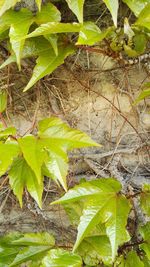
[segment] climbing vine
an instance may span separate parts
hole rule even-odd
[[[31,267],[37,266],[41,267],[56,266],[76,267],[85,266],[116,266],[126,267],[130,266],[145,267],[150,266],[150,223],[148,222],[150,214],[150,185],[143,185],[142,189],[132,194],[126,193],[119,182],[114,178],[83,181],[68,191],[66,178],[68,169],[68,157],[67,152],[72,149],[90,146],[100,146],[84,133],[71,128],[59,118],[51,117],[39,121],[37,131],[32,135],[19,136],[16,129],[12,126],[8,126],[4,118],[4,114],[7,104],[7,95],[5,90],[0,90],[0,175],[8,178],[11,189],[18,199],[22,208],[25,189],[42,208],[42,199],[44,176],[51,178],[66,191],[65,195],[51,204],[62,204],[71,221],[76,225],[78,232],[75,244],[71,246],[70,250],[64,250],[55,245],[54,237],[47,233],[12,233],[0,238],[0,267],[20,266],[25,262]],[[15,5],[21,1],[11,0],[1,0],[0,5],[0,36],[1,44],[8,52],[9,56],[0,67],[1,69],[12,63],[16,63],[21,71],[21,62],[27,58],[36,57],[36,62],[31,79],[23,90],[26,91],[33,87],[39,80],[51,73],[61,65],[68,56],[74,54],[79,48],[108,55],[120,62],[127,57],[135,58],[147,52],[150,34],[150,1],[138,0],[125,0],[121,1],[132,11],[132,20],[125,18],[122,22],[118,21],[119,0],[103,0],[112,18],[112,24],[107,28],[100,29],[96,23],[91,21],[84,21],[84,0],[66,0],[68,7],[75,16],[75,20],[71,22],[62,21],[61,12],[56,5],[49,1],[43,4],[41,0],[36,0],[37,8],[36,14],[25,7],[16,12]],[[136,231],[132,231],[132,227],[136,220],[137,211],[134,204],[136,198],[146,222],[142,225],[138,225]],[[143,86],[143,91],[136,100],[135,104],[150,95],[150,82]],[[131,211],[135,212],[131,220]]]

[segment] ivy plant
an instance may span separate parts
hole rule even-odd
[[[4,90],[0,92],[0,113],[3,124],[0,124],[0,177],[8,173],[9,181],[11,188],[18,199],[21,207],[22,207],[22,198],[25,187],[41,208],[42,204],[42,199],[44,175],[53,179],[56,183],[61,185],[67,192],[67,185],[66,178],[68,170],[68,160],[67,151],[77,148],[92,146],[100,146],[84,133],[78,130],[72,129],[68,125],[58,118],[52,117],[41,120],[38,124],[38,131],[36,135],[32,135],[32,134],[21,137],[17,135],[17,130],[13,127],[7,127],[6,129],[2,113],[6,109],[7,102],[7,95]]]
[[[89,266],[120,266],[124,267],[129,266],[134,266],[145,267],[150,266],[150,222],[147,222],[144,226],[139,226],[138,230],[134,236],[131,235],[131,230],[129,225],[130,211],[135,208],[133,205],[133,198],[138,196],[130,195],[124,195],[121,191],[122,188],[120,183],[116,179],[108,178],[110,179],[98,178],[100,179],[84,182],[84,181],[67,192],[64,196],[52,203],[53,204],[62,204],[69,216],[77,225],[78,232],[76,241],[72,251],[78,253],[82,258],[85,264]],[[150,185],[144,185],[142,191],[138,193],[142,211],[143,211],[146,216],[150,216],[149,206],[150,204]]]
[[[20,11],[16,12],[13,8],[18,1],[14,0],[2,0],[0,8],[0,34],[1,40],[9,40],[9,44],[7,48],[11,55],[1,67],[1,68],[13,62],[18,64],[19,69],[21,69],[21,59],[29,57],[35,57],[37,58],[35,67],[31,79],[23,91],[25,91],[31,88],[35,83],[46,75],[51,74],[59,65],[63,64],[66,57],[76,52],[77,48],[96,45],[100,46],[103,39],[107,39],[110,44],[109,50],[112,49],[112,54],[123,51],[130,57],[134,57],[144,53],[146,49],[146,45],[149,40],[149,36],[150,26],[149,19],[150,5],[149,1],[137,0],[139,1],[132,1],[124,0],[123,2],[128,5],[128,6],[137,17],[134,23],[131,26],[125,17],[124,25],[118,27],[117,31],[112,27],[105,29],[100,29],[93,21],[84,21],[84,5],[85,1],[81,0],[66,0],[68,6],[75,15],[77,20],[70,23],[61,22],[61,14],[57,7],[53,4],[42,5],[42,1],[37,0],[38,11],[35,16],[29,9],[21,9]],[[103,0],[112,16],[115,27],[117,27],[117,21],[119,4],[119,0]],[[75,34],[76,38],[71,39],[71,34]],[[117,55],[113,57],[116,58]]]
[[[52,266],[61,267],[103,266],[110,267],[128,267],[133,266],[142,267],[146,267],[150,266],[150,222],[145,223],[145,225],[139,225],[135,235],[133,237],[131,234],[132,229],[129,223],[130,215],[130,211],[135,208],[133,202],[134,195],[126,195],[121,192],[121,184],[114,178],[105,179],[99,178],[99,179],[86,182],[84,180],[78,185],[71,189],[62,197],[51,204],[62,204],[67,213],[77,226],[78,230],[76,241],[72,250],[62,250],[59,245],[55,246],[55,239],[50,234],[45,232],[41,233],[12,233],[0,238],[0,266],[6,267],[19,266],[23,263],[27,263],[27,266],[34,267],[48,267]],[[139,194],[139,198],[142,210],[146,216],[150,216],[149,208],[150,194],[150,185],[145,185]]]

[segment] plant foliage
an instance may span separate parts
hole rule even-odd
[[[1,176],[8,172],[9,182],[12,189],[19,201],[21,208],[22,206],[22,199],[25,187],[41,208],[42,204],[43,182],[45,175],[61,185],[67,192],[67,185],[66,178],[68,170],[68,160],[67,151],[76,148],[91,146],[99,146],[84,133],[80,131],[72,129],[66,124],[58,118],[51,117],[41,120],[38,125],[38,132],[36,136],[30,134],[22,137],[16,137],[16,129],[13,127],[4,128],[1,124],[0,135],[1,140],[0,145],[0,174]],[[6,101],[6,95],[2,93],[1,96],[1,110],[5,109]]]
[[[137,17],[134,23],[130,26],[126,27],[126,20],[125,18],[124,29],[120,27],[118,31],[116,32],[113,27],[108,32],[106,28],[102,30],[93,22],[84,21],[84,7],[85,1],[81,0],[66,0],[68,7],[75,15],[78,21],[69,23],[61,22],[61,14],[57,7],[53,4],[42,5],[42,1],[36,0],[38,11],[35,16],[29,9],[22,9],[18,12],[12,9],[18,1],[14,0],[3,0],[0,4],[0,35],[2,36],[1,41],[5,38],[9,38],[10,45],[7,47],[11,55],[1,67],[5,67],[9,63],[16,62],[20,70],[21,66],[21,59],[28,57],[36,57],[37,59],[35,67],[31,79],[25,88],[25,91],[31,88],[35,83],[46,75],[51,74],[59,65],[63,64],[66,57],[76,52],[76,51],[80,45],[93,45],[98,44],[99,46],[103,39],[108,39],[112,50],[116,52],[124,50],[127,55],[132,57],[137,56],[145,51],[147,42],[149,41],[149,36],[150,24],[149,20],[150,6],[150,2],[141,0],[135,1],[124,0],[123,2],[126,4]],[[104,0],[104,2],[111,14],[115,27],[117,27],[117,21],[119,4],[119,0]],[[71,34],[76,34],[75,42],[71,39]],[[44,49],[41,49],[41,43],[43,43]],[[121,36],[122,43],[118,42]],[[30,37],[30,43],[28,40]]]
[[[56,247],[54,238],[48,233],[12,233],[0,238],[0,267],[8,267],[19,266],[23,263],[27,263],[29,267],[47,267],[51,266],[60,267],[100,266],[129,267],[134,266],[141,267],[150,267],[150,222],[137,226],[136,232],[132,237],[130,226],[130,211],[135,209],[133,202],[134,196],[130,196],[121,192],[122,188],[120,183],[115,178],[104,179],[82,182],[68,191],[66,178],[68,170],[68,157],[67,152],[72,149],[98,145],[82,132],[71,128],[58,118],[47,118],[40,121],[38,125],[38,132],[34,135],[30,134],[22,137],[18,135],[14,127],[6,127],[2,114],[5,110],[7,105],[7,95],[5,90],[0,90],[0,116],[2,123],[0,127],[0,176],[8,175],[10,187],[18,199],[22,208],[24,191],[26,188],[34,200],[42,207],[42,197],[44,176],[47,176],[63,187],[66,194],[51,204],[62,204],[71,220],[77,227],[77,237],[72,251],[64,250]],[[102,0],[111,14],[113,23],[107,29],[100,29],[97,23],[84,20],[84,0],[66,0],[69,9],[75,16],[75,20],[70,22],[62,20],[60,11],[53,3],[42,4],[42,0],[35,0],[38,10],[35,15],[28,8],[22,8],[17,12],[14,7],[18,1],[14,0],[0,0],[0,40],[8,52],[9,56],[0,68],[16,62],[20,71],[22,60],[29,58],[36,57],[36,64],[31,78],[23,91],[29,90],[37,82],[45,76],[50,74],[61,65],[68,56],[74,54],[79,49],[93,49],[93,45],[100,48],[109,44],[108,54],[116,58],[122,53],[130,57],[136,57],[146,52],[150,34],[150,1],[140,0],[123,0],[124,4],[131,10],[132,20],[124,17],[124,23],[118,23],[118,12],[120,1],[116,0]],[[145,216],[150,217],[150,185],[143,185],[139,198],[141,209]],[[150,95],[150,83],[143,85],[143,90],[134,103],[137,103]]]

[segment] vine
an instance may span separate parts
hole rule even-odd
[[[84,133],[71,128],[59,118],[52,117],[41,120],[34,135],[19,136],[15,127],[8,126],[3,115],[7,106],[7,92],[1,88],[0,93],[0,177],[9,180],[10,187],[18,199],[22,208],[25,188],[42,209],[42,198],[44,177],[50,177],[57,185],[61,185],[66,192],[62,197],[50,204],[61,204],[72,222],[77,228],[77,238],[74,245],[65,250],[55,244],[55,238],[48,233],[11,233],[0,238],[0,267],[20,266],[24,263],[31,267],[45,267],[54,266],[62,267],[101,266],[128,267],[132,266],[143,267],[150,267],[150,206],[150,185],[144,185],[140,191],[129,194],[115,178],[104,179],[100,178],[92,181],[83,181],[74,187],[68,190],[67,184],[68,160],[67,152],[72,149],[93,146],[100,146]],[[94,21],[84,21],[84,0],[66,0],[68,7],[76,18],[74,22],[65,22],[61,20],[61,12],[51,1],[43,5],[41,0],[36,0],[37,10],[36,14],[25,7],[16,12],[17,0],[1,0],[0,5],[0,38],[2,47],[8,52],[9,56],[0,68],[4,68],[12,63],[16,63],[21,71],[21,62],[27,58],[36,58],[36,62],[31,79],[23,90],[30,90],[40,79],[51,73],[61,65],[69,55],[75,54],[78,49],[104,54],[116,59],[118,63],[122,63],[126,57],[135,58],[146,53],[148,49],[150,32],[150,1],[139,0],[135,1],[127,0],[120,1],[116,0],[103,0],[112,17],[113,24],[109,27],[102,30]],[[131,20],[124,17],[124,23],[118,22],[118,14],[119,6],[123,2],[132,13]],[[150,82],[143,85],[143,91],[135,101],[137,103],[150,95]],[[134,226],[139,211],[139,207],[135,207],[135,198],[140,206],[140,212],[145,216],[143,221]],[[125,118],[132,128],[136,131],[130,122]],[[130,216],[133,210],[134,215]],[[0,186],[3,186],[3,181]]]

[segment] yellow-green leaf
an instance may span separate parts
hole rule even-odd
[[[36,0],[36,3],[38,7],[39,11],[41,10],[42,0]]]
[[[43,261],[42,259],[42,263],[41,267],[53,267],[51,266],[60,267],[82,267],[82,260],[80,256],[72,253],[71,252],[60,249],[54,249],[49,252],[48,253],[46,257],[44,257]]]
[[[150,3],[150,0],[123,0],[124,4],[125,2],[133,12],[135,15],[136,16],[138,16],[140,13],[144,8],[147,4],[148,3]]]
[[[93,45],[97,42],[102,40],[102,39],[106,37],[104,36],[103,35],[103,34],[99,28],[99,27],[94,24],[96,23],[90,22],[85,22],[81,28],[79,35],[79,36],[78,40],[76,44],[79,45]]]
[[[4,90],[0,90],[0,113],[4,112],[7,106],[7,92]]]
[[[54,145],[59,146],[65,149],[69,149],[85,147],[92,146],[100,146],[100,145],[93,141],[88,135],[81,131],[77,130],[71,128],[61,120],[58,118],[52,117],[43,120],[39,122],[39,128],[38,126],[39,131],[38,134],[40,138],[47,140],[48,144],[51,142]]]
[[[146,5],[144,9],[143,9],[139,15],[139,16],[135,24],[136,25],[142,26],[148,28],[150,31],[150,3]]]
[[[14,6],[15,6],[16,3],[21,1],[19,0],[0,0],[0,16],[1,16],[9,9]]]
[[[12,47],[13,50],[16,56],[18,67],[19,65],[19,69],[21,68],[20,65],[20,61],[21,55],[25,41],[26,40],[22,38],[27,35],[30,26],[33,22],[33,16],[31,12],[27,10],[23,10],[16,13],[15,20],[13,24],[11,24],[10,30],[9,32],[10,40]]]
[[[0,143],[0,176],[2,176],[7,171],[9,167],[12,163],[14,158],[19,154],[19,147],[17,143],[13,143],[14,142],[10,143]]]
[[[43,24],[41,25],[32,32],[26,36],[28,37],[26,38],[36,37],[42,35],[53,34],[60,33],[75,32],[79,32],[81,28],[81,24],[77,23],[67,23],[53,22],[49,22],[45,24]]]
[[[52,73],[59,65],[63,64],[65,58],[69,55],[74,53],[75,51],[75,50],[72,46],[68,45],[64,47],[64,46],[59,47],[58,51],[58,55],[56,55],[52,48],[48,51],[47,52],[45,51],[42,53],[40,55],[36,62],[37,63],[33,71],[33,74],[29,82],[25,88],[24,91],[26,91],[30,89],[36,82],[45,76]]]
[[[43,190],[43,179],[41,179],[41,183],[39,184],[36,177],[34,173],[23,158],[17,158],[13,163],[9,172],[9,182],[12,189],[14,193],[18,199],[21,207],[22,207],[22,197],[25,186],[30,194],[38,204],[40,208],[42,206],[42,202],[41,202]]]
[[[118,11],[119,5],[118,0],[103,0],[110,12],[112,16],[113,20],[115,26],[117,27],[117,21]]]
[[[83,8],[85,0],[66,0],[66,3],[67,1],[69,7],[76,16],[77,17],[79,22],[82,23],[83,23]]]
[[[41,173],[41,169],[43,162],[44,164],[45,155],[45,151],[40,147],[38,139],[35,138],[37,137],[31,136],[25,136],[24,138],[20,138],[18,141],[24,157],[26,161],[35,174],[37,178],[38,183],[41,184],[42,177]]]
[[[142,191],[141,195],[140,200],[141,207],[148,217],[149,215],[150,217],[150,185],[148,184],[146,185],[144,185]]]

